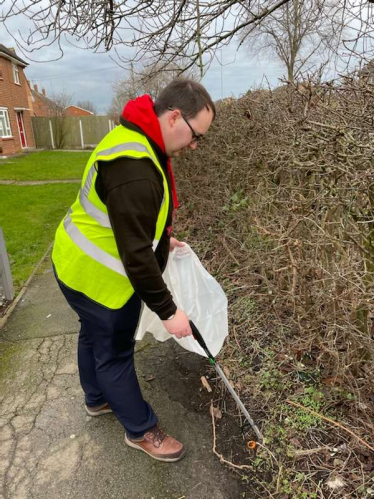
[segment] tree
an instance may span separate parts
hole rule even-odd
[[[66,37],[70,43],[85,47],[94,51],[113,49],[120,62],[128,68],[131,61],[136,62],[147,57],[150,65],[160,61],[159,71],[163,71],[173,63],[177,63],[180,70],[184,71],[196,65],[200,67],[201,75],[206,71],[214,58],[217,49],[229,44],[232,39],[240,35],[246,28],[251,27],[253,32],[268,18],[275,14],[281,7],[296,0],[151,0],[136,2],[105,0],[100,1],[56,0],[49,2],[42,0],[0,0],[1,11],[0,20],[24,56],[32,60],[31,53],[57,43],[62,58],[63,54],[62,42]],[[362,40],[372,29],[372,14],[366,12],[366,8],[372,0],[336,0],[336,11],[343,15],[354,12],[351,18],[355,20],[356,32],[353,39],[349,40],[350,50],[356,50],[355,42]],[[12,35],[7,27],[8,22],[18,16],[26,16],[30,22],[30,30],[23,29]],[[122,50],[126,50],[130,55],[124,56]]]
[[[162,89],[176,77],[180,74],[181,70],[178,66],[174,64],[161,71],[159,67],[161,63],[157,63],[152,66],[136,71],[133,64],[130,65],[130,70],[128,76],[115,82],[113,85],[114,96],[110,107],[107,112],[113,121],[117,122],[120,115],[126,102],[139,96],[145,94],[149,94],[154,100]],[[198,79],[195,71],[189,70],[186,76],[193,79]]]
[[[93,102],[89,100],[84,100],[82,101],[78,101],[76,105],[81,108],[91,112],[94,114],[97,114],[97,111],[95,106]]]
[[[301,72],[309,69],[315,61],[313,57],[318,54],[321,59],[323,50],[326,61],[330,51],[337,46],[341,33],[341,22],[334,28],[332,20],[335,9],[329,0],[294,0],[283,5],[255,27],[246,27],[240,35],[241,42],[247,46],[252,54],[267,52],[280,60],[286,68],[288,81],[293,81]]]
[[[66,111],[67,107],[72,104],[72,95],[68,93],[63,89],[60,93],[53,93],[50,99],[54,104],[51,108],[51,117],[53,133],[55,145],[58,149],[64,148],[66,136],[68,132],[68,125]]]
[[[352,60],[362,66],[374,59],[374,32],[373,27],[374,23],[373,12],[373,0],[369,0],[366,2],[351,0],[346,0],[346,3],[337,11],[337,15],[340,15],[341,21],[346,27],[346,30],[349,36],[345,36],[342,40],[344,51],[342,54],[342,60],[346,60],[347,68],[352,69]]]
[[[125,57],[117,52],[118,57],[123,63],[136,62],[145,56],[154,63],[162,61],[160,71],[184,58],[185,63],[181,70],[189,69],[196,64],[200,66],[201,74],[207,69],[215,54],[216,49],[228,44],[245,26],[255,25],[291,0],[231,0],[227,1],[175,0],[148,0],[144,2],[134,2],[106,0],[101,1],[89,0],[83,2],[76,0],[55,0],[51,3],[40,0],[14,0],[5,8],[5,0],[0,1],[0,5],[4,5],[0,20],[6,27],[9,20],[17,16],[24,15],[29,19],[32,26],[27,37],[20,31],[12,37],[19,48],[25,55],[56,42],[63,56],[62,39],[67,36],[79,44],[81,42],[92,51],[128,48],[133,52],[131,56]]]
[[[126,104],[127,100],[124,100],[123,97],[115,92],[113,97],[111,103],[110,107],[107,109],[106,113],[114,123],[119,124],[119,118],[121,114],[125,104]]]
[[[53,92],[50,97],[50,99],[53,103],[52,110],[53,115],[56,116],[64,116],[65,114],[65,110],[68,106],[72,104],[73,98],[72,94],[70,94],[65,90],[63,90],[59,92]]]

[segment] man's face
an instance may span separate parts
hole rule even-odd
[[[193,118],[188,118],[178,109],[168,111],[168,115],[166,117],[166,133],[164,134],[164,138],[166,153],[169,157],[179,157],[186,149],[196,149],[200,137],[202,137],[208,130],[213,120],[213,113],[211,109],[204,108]]]

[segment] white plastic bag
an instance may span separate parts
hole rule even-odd
[[[197,256],[186,243],[183,247],[177,247],[170,253],[168,263],[163,276],[165,282],[173,297],[174,301],[178,308],[182,309],[198,328],[213,356],[218,354],[228,333],[227,299],[221,287],[215,279],[208,273],[199,260]],[[146,332],[150,332],[159,341],[165,341],[171,337],[187,350],[197,353],[206,357],[205,353],[194,338],[190,336],[179,339],[167,332],[157,315],[144,305],[135,339],[141,340]]]

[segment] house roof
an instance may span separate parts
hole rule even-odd
[[[31,94],[32,94],[35,99],[35,97],[37,98],[44,102],[48,107],[52,107],[52,108],[56,107],[56,103],[52,100],[47,97],[41,93],[35,90],[30,87]]]
[[[13,50],[6,47],[2,44],[0,44],[0,55],[17,63],[24,67],[28,66],[28,64],[19,57],[16,54]]]
[[[90,111],[75,105],[70,105],[68,106],[64,109],[74,108],[82,110],[91,114],[95,114],[94,113]]]

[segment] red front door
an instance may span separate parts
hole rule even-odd
[[[22,148],[26,148],[27,147],[26,138],[23,120],[23,113],[21,112],[16,112],[18,125],[20,138]]]

